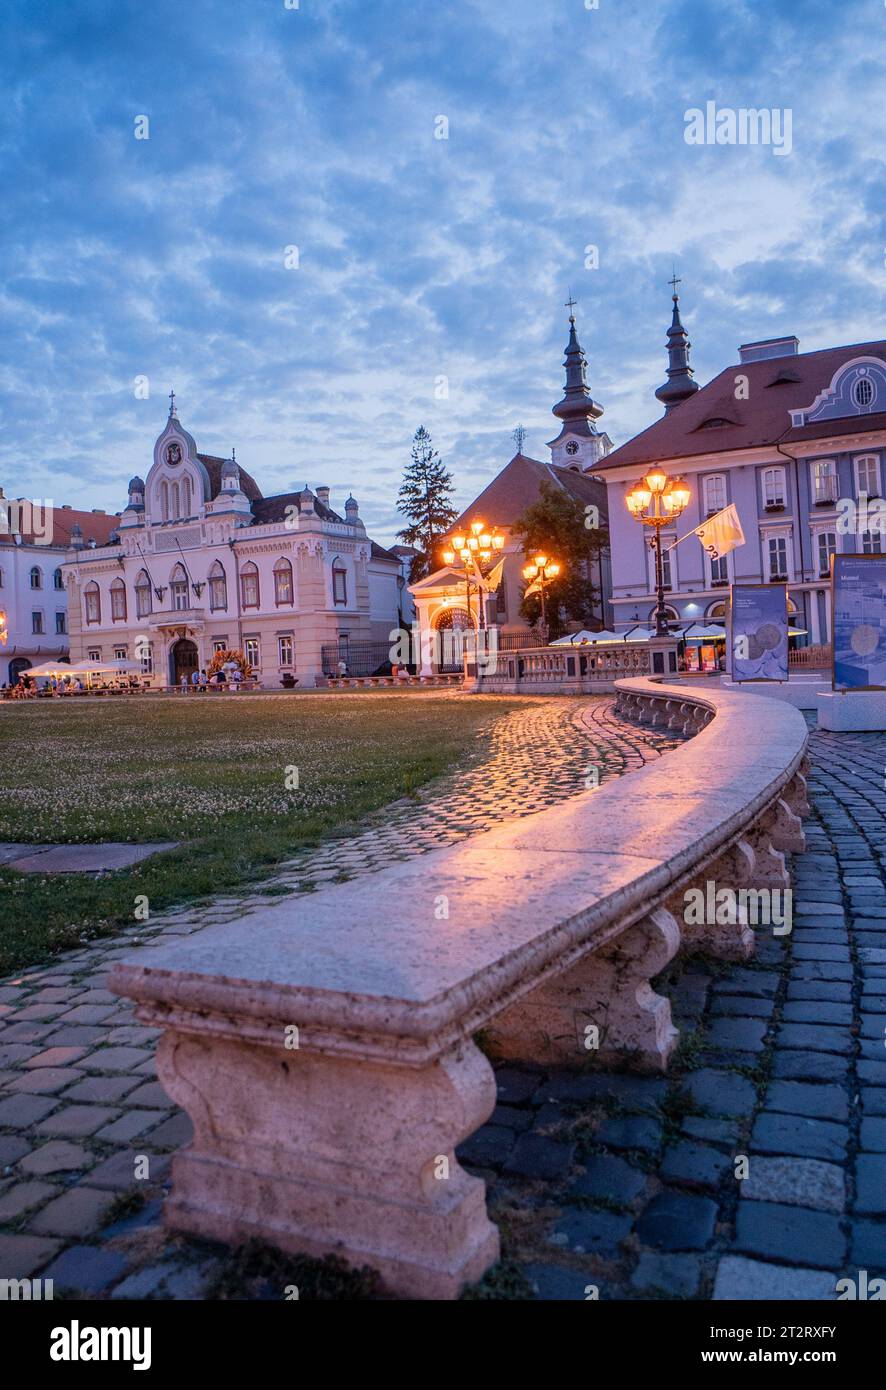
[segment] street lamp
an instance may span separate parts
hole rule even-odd
[[[441,553],[445,564],[453,566],[459,561],[464,571],[468,616],[471,623],[471,581],[483,577],[483,567],[491,561],[495,553],[504,549],[505,537],[496,527],[490,528],[482,520],[475,520],[470,525],[468,532],[457,532],[452,535],[449,545]],[[478,626],[485,628],[486,624],[481,592],[478,592]]]
[[[561,564],[551,560],[543,553],[538,553],[533,560],[524,566],[522,572],[524,578],[531,583],[538,583],[541,601],[541,624],[543,637],[547,639],[547,630],[545,596],[545,585],[558,577],[561,571]]]
[[[635,484],[625,497],[625,503],[632,516],[646,526],[655,528],[650,545],[655,554],[657,601],[655,613],[656,637],[669,637],[667,612],[664,601],[664,585],[661,532],[662,528],[681,514],[689,502],[691,495],[688,485],[680,476],[670,479],[661,467],[652,467],[640,483]],[[652,514],[646,514],[651,505]]]

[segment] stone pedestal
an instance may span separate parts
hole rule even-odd
[[[163,1213],[170,1228],[235,1245],[256,1236],[284,1250],[318,1256],[336,1254],[355,1267],[367,1265],[378,1271],[386,1288],[400,1296],[427,1299],[452,1299],[499,1258],[499,1234],[486,1215],[484,1183],[459,1167],[453,1149],[487,1119],[495,1104],[495,1084],[490,1064],[471,1042],[426,1067],[406,1067],[285,1048],[281,1030],[271,1046],[167,1030],[158,1049],[158,1074],[166,1090],[188,1113],[194,1124],[194,1140],[173,1159],[173,1188]]]
[[[824,691],[817,694],[818,728],[837,732],[866,731],[886,731],[886,691],[859,691]]]

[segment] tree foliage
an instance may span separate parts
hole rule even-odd
[[[450,530],[459,515],[450,500],[454,487],[451,476],[434,448],[430,434],[423,425],[417,429],[412,443],[411,460],[404,471],[403,481],[398,493],[397,508],[408,524],[397,534],[404,543],[415,547],[421,552],[413,561],[410,577],[412,583],[439,567],[439,558],[436,553],[441,539]]]
[[[568,622],[577,621],[584,625],[592,620],[600,595],[591,578],[593,563],[608,546],[608,530],[586,524],[595,518],[582,503],[556,484],[546,481],[541,484],[539,498],[527,508],[512,526],[512,535],[522,539],[524,554],[529,561],[540,551],[562,564],[560,576],[546,586],[545,608],[549,634],[552,639],[562,634]],[[541,613],[541,595],[534,593],[523,598],[520,611],[525,620],[533,624],[539,621]]]

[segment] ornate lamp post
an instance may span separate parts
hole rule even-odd
[[[687,483],[679,476],[670,480],[662,468],[653,467],[642,481],[634,486],[624,499],[630,514],[645,526],[654,528],[653,536],[649,543],[655,554],[657,602],[655,613],[656,637],[669,637],[667,613],[664,600],[664,583],[661,532],[662,528],[680,515],[688,504],[691,494]],[[651,505],[652,513],[647,514]]]
[[[533,560],[523,567],[522,573],[524,578],[531,583],[538,583],[541,601],[541,622],[542,634],[546,641],[548,630],[546,616],[545,586],[559,576],[562,567],[559,563],[551,560],[544,553],[538,553]]]
[[[472,623],[471,606],[471,591],[472,581],[482,578],[484,566],[490,562],[495,552],[503,550],[506,537],[495,527],[489,529],[483,521],[476,520],[470,524],[469,533],[456,532],[451,538],[451,545],[441,552],[445,564],[454,566],[458,559],[464,571],[468,616]],[[478,583],[478,627],[486,628],[486,621],[481,588]]]

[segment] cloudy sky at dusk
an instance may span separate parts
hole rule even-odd
[[[182,421],[205,453],[236,454],[266,493],[328,483],[334,506],[352,489],[375,536],[390,541],[396,528],[394,498],[415,426],[425,423],[454,475],[460,502],[468,502],[510,456],[515,424],[527,427],[526,451],[542,458],[557,428],[549,410],[561,392],[567,294],[573,290],[593,395],[606,407],[602,423],[618,444],[661,413],[651,392],[663,380],[672,264],[676,263],[700,383],[734,361],[739,342],[796,332],[803,350],[883,336],[884,257],[882,125],[886,8],[880,0],[598,0],[388,0],[193,0],[5,0],[0,12],[2,313],[0,482],[8,493],[118,511],[131,473],[146,473],[173,383]],[[792,150],[686,144],[684,112],[711,99],[720,107],[791,108]],[[137,117],[148,116],[150,139],[135,139]],[[150,398],[136,399],[134,380],[148,377]],[[598,247],[599,268],[586,269],[586,246]],[[286,266],[286,248],[296,246],[299,267]],[[434,138],[445,115],[449,139]]]

